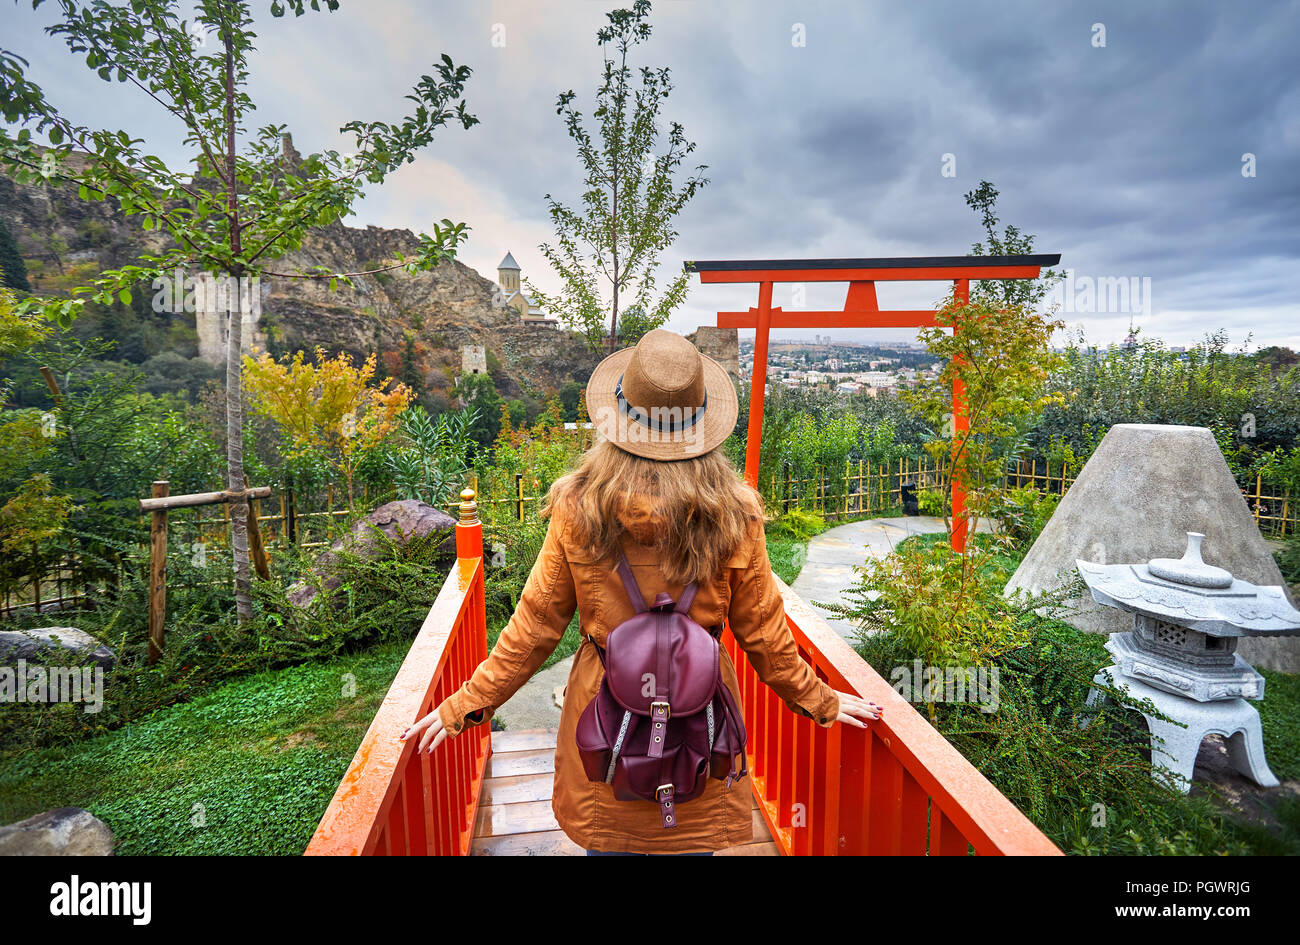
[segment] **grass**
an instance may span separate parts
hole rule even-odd
[[[1280,780],[1300,780],[1300,675],[1282,673],[1260,668],[1259,672],[1265,677],[1265,698],[1253,703],[1260,713],[1265,747],[1269,767]]]
[[[0,774],[0,823],[9,823],[58,806],[85,807],[111,827],[121,854],[228,854],[292,855],[301,854],[408,650],[410,640],[395,640],[356,654],[240,678],[185,703],[159,710],[141,721],[83,742],[33,751],[6,762]]]

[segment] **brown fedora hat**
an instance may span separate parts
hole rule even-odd
[[[634,347],[620,350],[604,359],[594,370],[587,386],[587,408],[597,433],[634,455],[665,461],[691,458],[714,450],[733,431],[738,413],[738,399],[731,379],[718,363],[703,355],[685,337],[661,328],[646,333]]]

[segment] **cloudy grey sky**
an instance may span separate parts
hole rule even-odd
[[[1058,252],[1075,277],[1073,303],[1060,316],[1101,345],[1124,338],[1131,319],[1147,335],[1181,346],[1226,327],[1235,343],[1300,344],[1300,3],[1080,2],[831,2],[827,0],[658,0],[640,63],[670,66],[676,87],[664,114],[683,123],[711,180],[679,219],[679,241],[664,255],[664,277],[685,259],[963,254],[982,233],[962,195],[987,178],[999,187],[1002,219],[1036,235],[1038,252]],[[537,284],[554,287],[536,245],[552,237],[543,196],[576,197],[581,183],[576,157],[553,104],[559,91],[573,88],[587,112],[601,69],[595,33],[614,1],[344,0],[339,12],[273,20],[257,2],[260,38],[251,87],[261,123],[287,123],[301,151],[348,145],[336,130],[352,118],[399,119],[408,87],[444,52],[474,69],[467,98],[481,125],[445,131],[422,156],[365,199],[351,223],[424,229],[446,216],[473,227],[462,259],[488,277],[508,249]],[[35,79],[76,122],[131,129],[164,157],[179,158],[176,130],[139,96],[101,81],[41,30],[52,14],[0,4],[0,44],[30,59]],[[756,304],[753,287],[696,286],[669,326],[682,331],[713,322],[714,312]],[[1087,279],[1149,279],[1150,292],[1120,311],[1086,310]],[[881,305],[909,308],[933,304],[943,286],[881,287]],[[807,307],[840,307],[843,285],[808,290]],[[775,302],[792,308],[789,287],[778,287]],[[840,337],[886,337],[860,330]]]

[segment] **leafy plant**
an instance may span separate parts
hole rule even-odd
[[[420,500],[437,507],[448,501],[465,482],[468,465],[469,452],[473,444],[471,430],[478,413],[473,409],[442,413],[435,422],[422,407],[417,405],[404,413],[401,419],[399,446],[387,453],[386,462],[393,477],[397,498]]]
[[[999,534],[1007,538],[1018,547],[1027,551],[1040,534],[1060,502],[1061,496],[1054,493],[1043,494],[1036,489],[1028,487],[1010,488],[999,495],[991,509],[992,515],[998,526]]]
[[[826,529],[828,524],[820,513],[799,508],[792,508],[769,526],[768,533],[771,537],[805,542]]]
[[[399,383],[388,391],[390,380],[372,386],[377,360],[373,353],[358,367],[345,352],[330,360],[322,348],[316,350],[316,363],[305,362],[302,350],[278,363],[267,354],[256,360],[245,359],[245,384],[253,409],[278,423],[290,445],[290,456],[321,448],[337,458],[347,484],[350,508],[353,502],[353,482],[358,457],[375,448],[397,429],[398,419],[414,398],[413,390]]]
[[[965,554],[957,554],[944,542],[908,540],[886,556],[854,567],[859,580],[842,594],[842,601],[817,604],[858,624],[865,636],[885,632],[932,668],[985,666],[1007,651],[1025,643],[1028,634],[1021,605],[1003,598],[1001,590],[1014,569],[984,541],[973,541]],[[928,703],[932,719],[935,714],[934,702]]]
[[[608,350],[612,352],[620,338],[620,304],[629,295],[636,301],[622,339],[626,342],[663,323],[686,296],[689,273],[683,270],[656,299],[658,257],[677,237],[672,221],[706,181],[703,164],[678,187],[673,179],[683,161],[696,149],[678,122],[670,122],[663,153],[654,153],[661,136],[659,111],[673,89],[668,68],[641,67],[639,88],[633,83],[637,72],[628,61],[632,48],[650,37],[650,0],[636,0],[631,9],[619,9],[606,14],[609,25],[599,30],[596,37],[604,55],[602,82],[596,91],[595,130],[590,130],[574,104],[576,95],[572,90],[559,94],[556,108],[576,146],[585,177],[581,210],[545,195],[557,240],[539,248],[563,284],[558,294],[549,296],[525,280],[525,286],[543,306],[571,328],[582,333],[593,350],[599,348],[608,324]]]
[[[930,489],[926,489],[917,492],[918,510],[921,515],[940,517],[946,517],[950,509],[949,497],[942,491]]]

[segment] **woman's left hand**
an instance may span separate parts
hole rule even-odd
[[[839,712],[836,721],[862,728],[867,728],[865,722],[879,720],[883,712],[883,708],[873,702],[867,701],[852,693],[836,691],[839,701]]]
[[[449,736],[438,713],[437,708],[413,724],[398,737],[402,740],[406,740],[419,733],[424,731],[417,748],[417,753],[422,752],[430,753]]]

